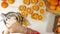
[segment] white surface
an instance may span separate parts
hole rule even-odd
[[[48,12],[46,12],[46,14],[44,16],[44,20],[43,21],[33,20],[28,16],[27,19],[30,23],[32,25],[28,26],[28,27],[38,31],[42,34],[54,34],[52,31],[51,25],[52,26],[51,24],[53,24],[54,16],[56,16]],[[15,3],[11,5],[9,3],[9,7],[5,9],[4,10],[1,6],[1,0],[0,1],[0,14],[3,13],[7,13],[8,12],[15,11],[13,12],[19,11],[18,8],[18,6],[23,4],[21,0],[15,0],[16,2]],[[1,34],[1,33],[6,27],[3,22],[4,21],[0,21],[0,30],[0,34]],[[0,17],[0,20],[2,19],[1,15]],[[49,24],[49,25],[48,26],[48,24]]]

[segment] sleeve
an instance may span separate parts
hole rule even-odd
[[[28,29],[27,32],[27,34],[41,34],[39,32],[31,29]]]

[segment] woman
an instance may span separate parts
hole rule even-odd
[[[24,27],[19,24],[19,22],[14,18],[12,17],[6,21],[6,25],[7,29],[2,33],[5,34],[16,33],[28,34],[40,34],[40,33],[36,31],[29,28]]]

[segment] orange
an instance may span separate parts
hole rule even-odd
[[[6,2],[2,2],[1,5],[3,8],[7,8],[8,7],[8,3]]]
[[[25,19],[22,23],[22,25],[27,26],[28,25],[28,21],[26,20]]]
[[[21,16],[23,17],[27,17],[27,15],[28,15],[26,11],[22,11],[24,12],[21,12]]]
[[[57,27],[57,32],[60,33],[60,27]]]
[[[31,16],[32,19],[37,19],[38,15],[37,13],[32,13]]]
[[[44,14],[45,10],[43,9],[41,9],[40,12],[42,14]]]
[[[26,6],[22,5],[21,5],[17,8],[21,11],[24,11],[26,8]]]
[[[30,14],[34,13],[32,12],[34,11],[30,8],[26,8],[26,11]]]
[[[30,0],[30,3],[35,4],[37,3],[37,0]]]
[[[56,8],[56,6],[52,5],[50,5],[49,8],[51,10],[55,10]]]
[[[45,0],[50,3],[52,1],[50,0]]]
[[[16,1],[14,0],[8,0],[9,5],[10,4],[12,4]]]
[[[32,8],[32,10],[38,10],[39,9],[38,5],[33,5]]]
[[[58,18],[59,23],[60,22],[60,18]]]
[[[41,1],[42,2],[38,2],[38,6],[41,7],[45,6],[43,5],[45,4]]]
[[[38,15],[38,20],[43,20],[43,16],[42,15]]]
[[[60,6],[57,6],[56,11],[59,12],[60,12]]]
[[[59,0],[59,4],[60,6],[60,2]]]
[[[58,5],[58,0],[53,0],[49,3],[52,5]]]

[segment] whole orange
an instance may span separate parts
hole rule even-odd
[[[58,33],[60,33],[60,27],[58,27],[57,30]]]
[[[58,5],[58,0],[53,0],[49,3],[52,5]]]
[[[60,2],[59,0],[59,4],[60,6]]]

